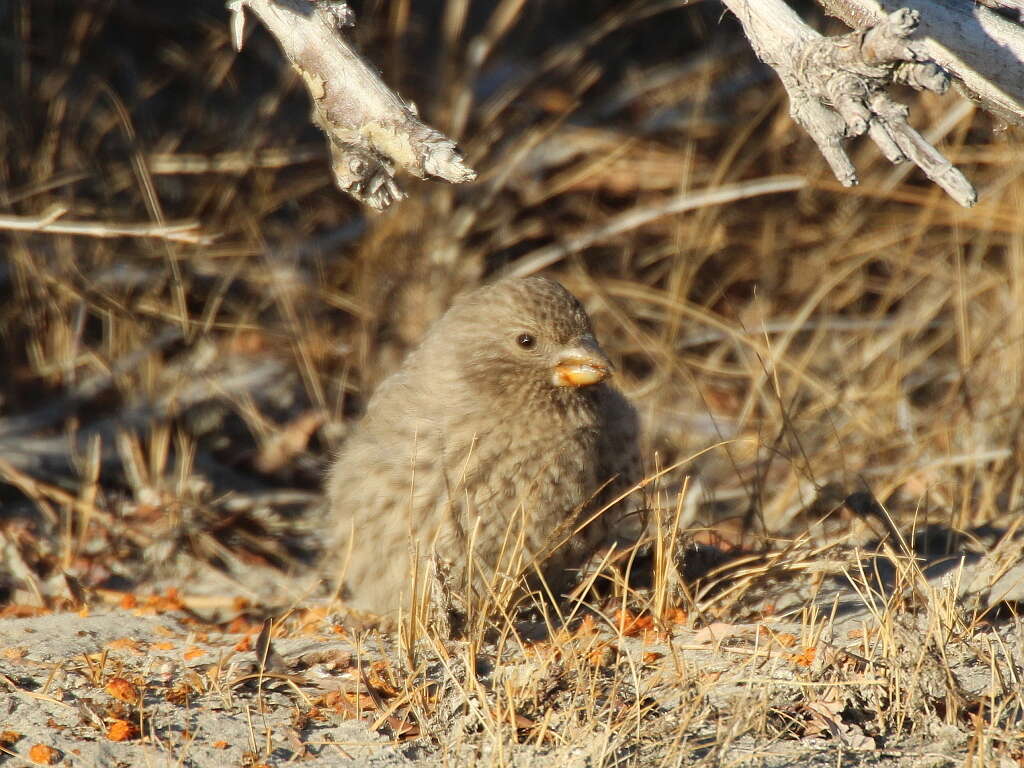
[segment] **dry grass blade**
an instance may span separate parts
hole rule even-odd
[[[133,224],[109,222],[94,222],[64,219],[66,208],[56,204],[35,217],[0,215],[0,230],[73,235],[97,238],[137,237],[157,239],[192,245],[210,245],[217,239],[217,235],[206,235],[199,231],[199,222],[172,222],[164,224]]]
[[[625,212],[589,231],[569,236],[564,243],[546,247],[522,256],[505,271],[505,275],[524,277],[549,267],[566,257],[592,246],[639,228],[658,219],[692,210],[760,196],[800,190],[806,186],[806,179],[789,176],[754,180],[698,192],[683,193],[666,201]]]

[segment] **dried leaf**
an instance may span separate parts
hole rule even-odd
[[[134,739],[139,736],[139,728],[133,723],[125,720],[119,719],[112,722],[107,731],[106,736],[108,740],[118,742],[126,741]]]
[[[120,677],[115,677],[108,682],[105,689],[109,695],[118,700],[135,706],[140,700],[140,695],[138,689],[132,683],[125,679]]]
[[[53,765],[61,759],[61,752],[49,746],[42,744],[36,744],[31,747],[28,754],[29,760],[39,765]]]
[[[22,738],[21,734],[17,732],[9,730],[0,731],[0,746],[8,747],[13,746],[16,742]]]
[[[797,666],[805,667],[809,667],[813,664],[816,657],[817,649],[814,647],[806,647],[800,654],[787,654],[786,658]]]

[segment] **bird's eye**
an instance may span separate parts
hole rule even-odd
[[[523,333],[517,336],[516,342],[522,349],[531,349],[536,345],[536,338],[532,335],[527,333]]]

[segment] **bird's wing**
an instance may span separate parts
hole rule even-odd
[[[618,502],[608,516],[609,528],[630,539],[638,537],[643,528],[643,513],[647,505],[642,490],[630,490],[645,477],[640,447],[640,424],[637,412],[625,397],[615,389],[607,387],[602,394],[604,401],[601,411],[605,420],[599,452],[599,482],[609,481],[601,497],[602,504],[609,504],[627,493],[627,497]]]

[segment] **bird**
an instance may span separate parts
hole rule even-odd
[[[557,281],[535,276],[498,279],[459,296],[393,374],[383,380],[368,402],[365,413],[334,458],[325,484],[332,534],[327,542],[332,562],[340,572],[340,591],[348,608],[393,618],[400,609],[411,610],[419,559],[431,557],[443,565],[463,601],[501,594],[521,576],[544,582],[539,588],[554,597],[573,584],[580,565],[613,533],[622,514],[604,508],[628,492],[641,477],[638,416],[632,405],[608,380],[613,367],[595,338],[590,319],[580,301]]]

